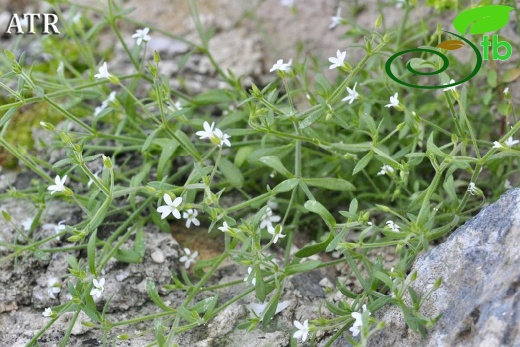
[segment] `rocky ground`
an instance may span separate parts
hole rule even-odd
[[[390,326],[371,341],[372,346],[456,346],[520,346],[519,318],[519,257],[515,247],[519,230],[517,209],[520,190],[511,190],[500,200],[456,232],[444,243],[421,257],[414,266],[419,275],[413,287],[422,295],[438,277],[444,278],[444,285],[428,299],[423,312],[430,316],[445,313],[426,341],[407,329],[398,311],[390,306],[377,316]],[[200,0],[199,7],[204,25],[215,27],[216,33],[209,48],[222,67],[244,76],[244,83],[267,83],[272,77],[267,71],[278,58],[295,59],[307,54],[324,61],[339,48],[351,43],[341,39],[344,29],[329,30],[330,19],[341,5],[345,17],[352,2],[333,0],[296,1],[297,12],[281,5],[278,0],[253,1],[223,0]],[[272,324],[248,333],[235,327],[251,314],[247,306],[256,303],[251,295],[220,313],[211,323],[178,337],[179,346],[288,346],[293,320],[319,316],[319,311],[324,300],[338,300],[341,296],[334,288],[334,279],[339,279],[355,291],[358,285],[344,266],[331,273],[318,271],[298,276],[287,282],[282,298],[287,307],[277,315]],[[160,289],[171,282],[170,273],[178,271],[180,250],[196,241],[202,260],[218,253],[220,244],[217,239],[209,242],[205,228],[199,228],[200,237],[193,239],[193,227],[188,238],[182,225],[173,224],[171,234],[163,233],[153,226],[146,226],[147,250],[142,264],[122,264],[112,260],[106,270],[106,293],[114,293],[107,316],[113,323],[157,311],[157,306],[150,302],[146,289],[147,280],[154,280],[164,302],[173,307],[183,299],[181,293]],[[67,302],[66,279],[60,279],[67,271],[66,253],[50,257],[21,256],[0,264],[0,346],[24,346],[47,321],[41,314],[45,307]],[[124,5],[137,7],[131,17],[193,40],[198,40],[184,0],[129,1]],[[116,335],[126,333],[132,337],[131,342],[117,342],[116,346],[142,346],[152,341],[151,323],[138,323],[122,329],[115,329],[106,337],[98,330],[79,324],[74,327],[69,346],[102,346],[105,338],[111,345]],[[161,71],[172,78],[172,88],[180,87],[176,77],[178,60],[188,47],[180,41],[173,40],[152,31],[152,40],[148,46],[148,52],[158,51],[161,55]],[[206,57],[194,55],[187,64],[184,87],[192,94],[220,86]],[[43,238],[55,232],[54,226],[62,219],[73,225],[76,211],[64,203],[53,199],[42,218],[43,225],[39,230]],[[7,210],[20,225],[34,216],[34,209],[28,200],[1,200],[1,208]],[[41,338],[40,346],[58,346],[71,316],[65,316]],[[6,15],[11,12],[40,11],[42,4],[36,1],[12,1],[0,0],[0,8]],[[0,177],[0,191],[10,185],[21,188],[28,184],[31,175],[24,173],[1,172]],[[215,284],[244,279],[245,272],[234,264],[225,264],[219,269]],[[356,23],[370,30],[378,14],[375,1],[368,1],[356,17]],[[117,45],[113,63],[121,73],[132,69],[121,47]],[[402,12],[393,5],[385,8],[386,25],[390,27],[401,21]],[[14,232],[11,226],[0,221],[0,240],[11,240]],[[245,284],[219,293],[224,300],[244,290]],[[381,254],[389,267],[395,259],[393,254],[383,250]],[[36,49],[38,37],[34,36],[27,50]],[[128,38],[136,28],[128,24],[124,29]],[[325,345],[328,336],[318,335],[318,345]],[[52,285],[57,278],[62,281],[60,293]],[[347,342],[340,338],[333,346],[346,346]],[[11,39],[4,37],[0,44],[6,47]],[[446,18],[444,27],[450,27],[451,18]],[[62,240],[56,240],[51,246],[61,245]],[[429,15],[422,10],[414,16]],[[337,73],[326,71],[330,79]],[[0,258],[8,253],[0,248]],[[80,0],[85,5],[94,1]],[[297,46],[303,47],[303,52],[298,52]],[[520,88],[517,83],[510,88]],[[356,59],[355,49],[351,56]]]

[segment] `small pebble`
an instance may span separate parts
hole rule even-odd
[[[152,260],[156,263],[164,263],[165,259],[163,252],[159,249],[156,249],[151,255]]]

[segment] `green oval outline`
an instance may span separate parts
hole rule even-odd
[[[475,53],[477,59],[476,64],[472,72],[465,78],[460,81],[456,81],[456,82],[439,86],[424,86],[412,84],[398,79],[391,71],[391,65],[394,60],[401,55],[412,52],[429,52],[435,54],[439,56],[443,56],[443,62],[447,61],[447,57],[443,54],[437,51],[431,50],[433,49],[419,48],[411,49],[399,52],[391,56],[387,61],[385,65],[385,70],[388,76],[396,82],[402,85],[414,88],[427,89],[436,89],[453,87],[463,83],[469,80],[475,76],[479,71],[482,65],[483,60],[480,52],[476,46],[471,42],[463,37],[459,35],[449,31],[443,30],[444,32],[449,33],[461,39],[471,47]],[[443,63],[443,67],[435,72],[439,73],[444,71],[447,67]],[[436,73],[418,73],[420,76],[425,74],[432,75]],[[414,71],[408,70],[412,73]],[[408,69],[408,63],[407,66]]]

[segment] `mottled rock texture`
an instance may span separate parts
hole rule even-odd
[[[412,272],[417,270],[417,279],[411,286],[422,296],[431,289],[434,283],[441,276],[443,280],[442,286],[429,296],[420,311],[429,318],[443,314],[436,326],[428,332],[427,338],[422,340],[420,335],[407,328],[399,308],[389,307],[380,313],[379,318],[387,322],[387,327],[371,339],[370,346],[477,346],[482,347],[505,346],[520,346],[520,253],[519,249],[520,231],[520,189],[511,189],[495,203],[485,208],[475,217],[456,230],[445,242],[420,257],[413,267]]]

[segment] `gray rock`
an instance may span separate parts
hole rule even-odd
[[[520,213],[518,205],[520,198],[520,189],[512,189],[507,192],[495,203],[482,210],[478,215],[459,228],[443,243],[420,257],[413,267],[412,272],[417,270],[417,280],[411,284],[420,296],[426,294],[440,276],[443,280],[441,287],[426,299],[421,309],[421,313],[428,317],[442,316],[438,323],[429,331],[426,339],[422,341],[419,334],[407,328],[399,308],[390,306],[380,312],[379,318],[387,323],[386,329],[374,335],[370,342],[370,346],[388,346],[392,345],[409,346],[520,346],[520,253],[517,248],[520,237]]]

